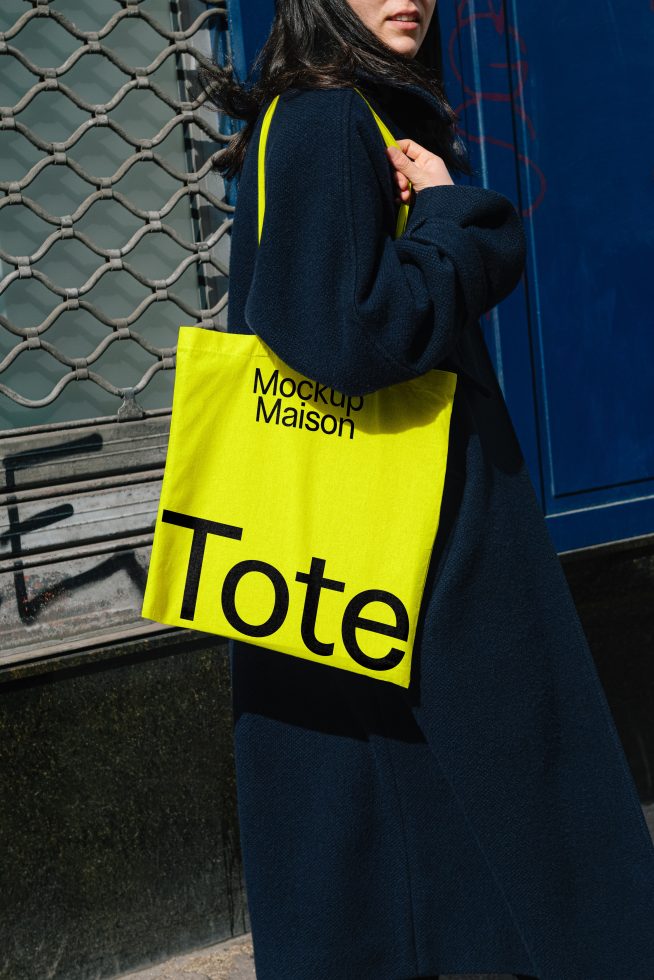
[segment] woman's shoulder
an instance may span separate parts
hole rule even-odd
[[[295,134],[299,132],[306,139],[324,139],[347,128],[353,120],[369,122],[375,126],[373,116],[365,101],[352,85],[324,88],[307,88],[289,87],[280,93],[273,115],[270,131],[270,139],[275,132]],[[260,120],[264,116],[271,100],[267,100],[260,113]]]
[[[388,170],[388,162],[385,152],[385,144],[370,107],[362,95],[350,84],[331,88],[309,88],[289,87],[280,94],[271,119],[267,136],[266,164],[273,166],[300,166],[320,168],[338,155],[348,160],[357,170],[363,153],[376,169]],[[261,111],[257,132],[261,130],[263,117],[270,104],[268,99]]]
[[[318,130],[324,131],[336,121],[358,124],[362,122],[373,132],[379,132],[370,105],[359,88],[352,84],[325,88],[308,88],[290,87],[280,93],[279,102],[287,121],[295,120],[310,124]]]
[[[329,116],[333,114],[341,114],[349,111],[351,105],[362,100],[351,83],[342,85],[326,87],[306,87],[290,86],[279,94],[279,103],[286,113],[307,119],[315,119],[319,125],[328,122]]]

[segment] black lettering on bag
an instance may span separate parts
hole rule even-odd
[[[321,417],[318,411],[310,410],[306,413],[305,424],[305,428],[310,431],[317,431],[320,427],[320,419]]]
[[[262,637],[270,635],[280,628],[286,617],[289,605],[289,592],[287,584],[279,570],[267,562],[253,559],[240,561],[232,567],[225,577],[221,594],[222,607],[225,617],[233,628],[246,635],[254,637]],[[260,624],[248,624],[236,610],[235,598],[236,588],[243,577],[252,572],[257,572],[266,576],[273,586],[275,595],[273,610],[267,620]]]
[[[324,393],[325,391],[329,390],[329,386],[316,383],[315,394],[314,399],[317,403],[320,399],[326,405],[328,404],[327,399]]]
[[[278,369],[273,370],[267,385],[264,385],[262,374],[260,368],[256,366],[255,370],[253,392],[256,393],[259,386],[265,396],[272,385],[274,395],[276,395],[277,390]]]
[[[193,620],[195,612],[200,576],[206,543],[207,533],[238,540],[242,538],[243,528],[193,516],[171,510],[163,509],[161,521],[193,530],[193,534],[185,585],[180,615],[182,619]]]
[[[277,398],[272,407],[269,414],[266,414],[265,404],[263,396],[259,395],[257,402],[256,422],[260,421],[260,414],[262,415],[265,423],[268,423],[274,420],[278,425],[280,420],[281,406],[281,398]]]
[[[295,577],[296,581],[307,584],[307,589],[301,623],[301,633],[304,644],[312,652],[321,656],[333,655],[334,643],[321,642],[316,638],[315,629],[321,590],[327,589],[339,592],[343,592],[345,588],[345,582],[324,577],[326,561],[312,556],[310,568],[308,573],[298,571]]]
[[[284,377],[279,386],[280,394],[285,397],[291,397],[295,394],[296,388],[296,384],[293,378],[289,377]]]
[[[407,651],[392,647],[387,655],[381,658],[371,657],[364,653],[358,643],[356,636],[356,628],[363,629],[406,641],[409,633],[409,618],[406,608],[397,596],[385,590],[369,589],[356,594],[347,605],[342,619],[342,636],[345,647],[351,658],[364,667],[376,670],[388,670],[398,666]],[[384,602],[394,611],[397,625],[393,626],[359,616],[362,608],[373,601]]]
[[[339,418],[338,434],[340,438],[343,433],[343,429],[345,425],[350,425],[350,434],[349,438],[352,439],[354,438],[354,423],[352,419],[348,418]]]
[[[291,406],[285,408],[281,421],[284,426],[291,427],[296,427],[298,424],[298,410]]]

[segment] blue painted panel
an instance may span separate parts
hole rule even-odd
[[[529,239],[529,260],[522,297],[517,292],[501,305],[501,316],[488,325],[487,338],[514,423],[557,548],[562,551],[654,532],[654,316],[654,199],[651,186],[654,136],[649,79],[654,58],[654,11],[651,4],[593,4],[508,2],[506,19],[500,1],[457,3],[440,4],[446,83],[479,172],[473,181],[501,190],[519,204]]]
[[[227,0],[228,17],[232,39],[232,46],[235,65],[240,78],[244,79],[256,55],[269,34],[275,13],[274,0]]]
[[[519,30],[527,45],[537,44],[537,58],[529,64],[525,95],[544,181],[544,200],[532,218],[533,240],[536,250],[535,310],[542,353],[542,412],[546,421],[549,489],[553,502],[564,495],[654,478],[654,441],[652,435],[654,275],[654,196],[652,192],[652,163],[654,156],[650,79],[654,56],[654,11],[647,5],[597,4],[589,18],[582,10],[571,16],[569,3],[548,4],[547,18],[521,4]]]
[[[507,26],[498,3],[499,14],[486,4],[462,4],[457,0],[441,0],[438,6],[442,42],[443,68],[448,97],[459,118],[459,131],[469,150],[475,173],[472,177],[456,177],[457,182],[490,187],[503,193],[515,204],[527,228],[530,224],[531,207],[523,199],[518,174],[518,150],[516,146],[513,110],[513,94],[516,84],[517,69],[507,64]],[[485,337],[534,485],[542,504],[543,496],[539,437],[534,400],[534,383],[528,300],[524,282],[500,305],[481,319]]]
[[[212,31],[212,42],[214,56],[218,62],[224,64],[230,51],[236,74],[241,81],[245,80],[251,70],[254,59],[268,36],[274,17],[274,0],[227,0],[227,21],[229,36],[229,43],[227,47],[225,35],[214,27]],[[225,181],[225,199],[230,205],[235,206],[239,182],[238,177]],[[230,135],[243,125],[224,116],[220,122],[221,132]]]

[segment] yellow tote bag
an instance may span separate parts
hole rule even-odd
[[[414,638],[428,566],[438,526],[447,459],[451,413],[457,374],[439,369],[363,396],[348,396],[293,371],[255,334],[231,334],[195,326],[179,327],[169,442],[141,616],[161,623],[208,632],[407,687],[409,683]],[[264,217],[264,143],[278,96],[264,116],[259,149],[259,240]],[[396,142],[371,106],[386,143]],[[397,235],[407,222],[404,204],[398,216]]]

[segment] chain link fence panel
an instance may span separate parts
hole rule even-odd
[[[0,150],[4,166],[0,188],[0,424],[4,430],[91,418],[135,419],[170,410],[177,329],[184,323],[224,330],[228,295],[229,231],[234,208],[223,182],[211,169],[212,157],[228,139],[232,128],[199,96],[193,99],[195,69],[218,49],[226,56],[231,55],[226,4],[159,0],[30,0],[29,9],[17,0],[7,0],[0,9]]]

